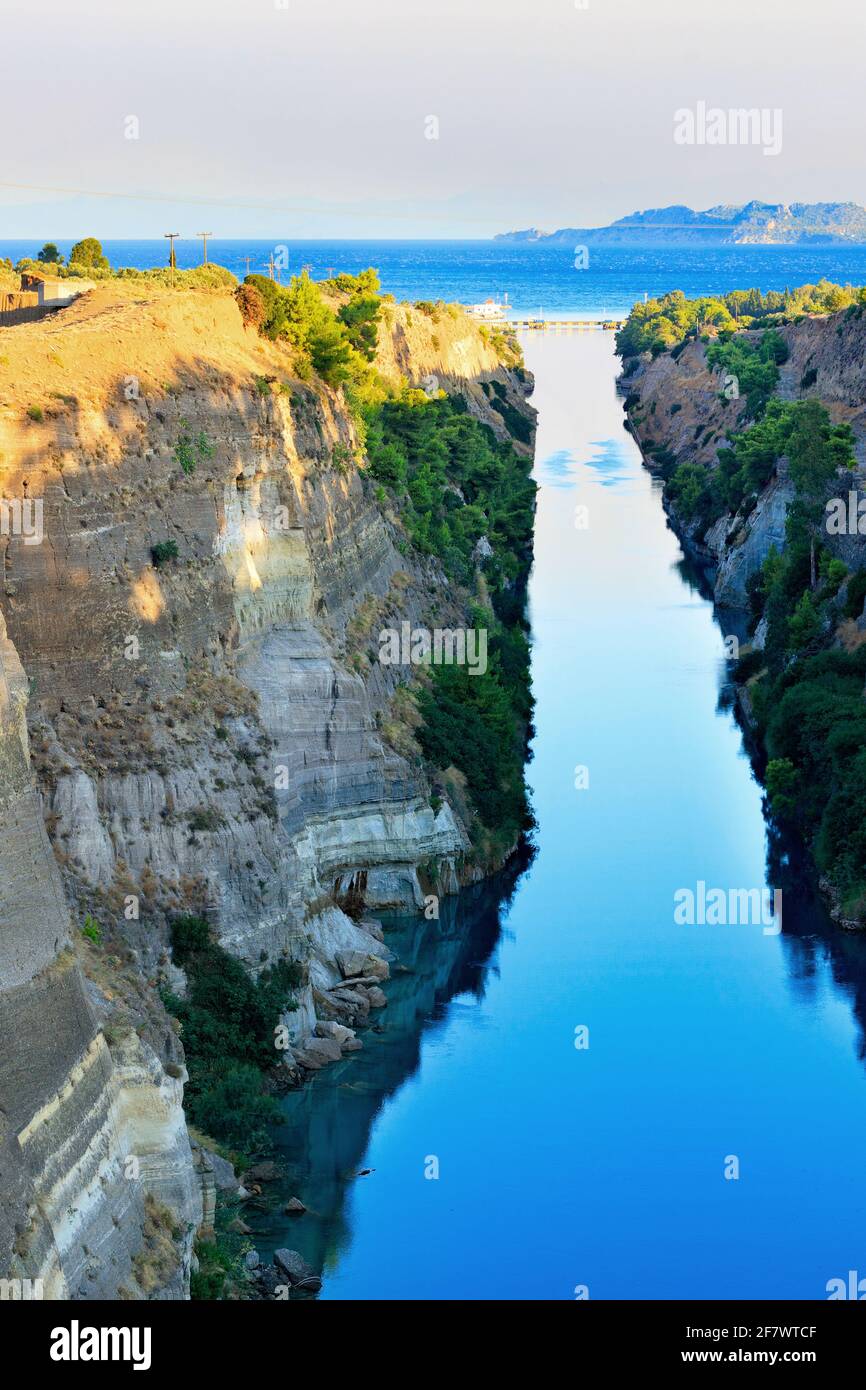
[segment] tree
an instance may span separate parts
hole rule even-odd
[[[785,443],[790,465],[790,475],[797,494],[797,506],[794,519],[801,518],[810,535],[810,572],[812,589],[817,585],[814,530],[823,515],[823,504],[827,489],[841,467],[853,465],[853,433],[848,425],[832,427],[827,410],[817,399],[811,398],[795,404],[792,414],[792,424]]]
[[[376,354],[380,308],[380,298],[373,296],[355,297],[340,309],[338,317],[345,327],[352,346],[369,361],[374,360]]]
[[[75,244],[70,253],[69,264],[82,268],[109,270],[110,266],[108,259],[104,254],[100,241],[93,237],[87,237]]]
[[[795,651],[801,650],[816,638],[820,630],[820,619],[810,591],[806,590],[802,595],[792,615],[788,621],[788,635],[790,648]]]
[[[238,287],[235,293],[235,297],[239,307],[244,325],[258,330],[262,328],[267,317],[267,309],[264,298],[254,284],[244,283]]]
[[[55,243],[48,242],[44,245],[38,255],[38,260],[43,263],[54,264],[62,264],[64,259]]]
[[[792,818],[797,812],[797,791],[800,778],[799,772],[790,759],[786,758],[770,759],[766,767],[765,780],[768,797],[773,814],[785,818]]]

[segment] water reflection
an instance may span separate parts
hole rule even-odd
[[[328,1273],[351,1242],[351,1229],[345,1210],[352,1184],[376,1179],[372,1171],[359,1176],[373,1125],[392,1095],[418,1072],[423,1038],[441,1030],[465,996],[475,1004],[483,999],[490,979],[496,976],[494,952],[502,937],[502,924],[520,879],[535,855],[527,843],[495,878],[441,901],[439,921],[393,916],[382,917],[388,944],[398,957],[387,989],[388,1007],[375,1016],[376,1024],[362,1034],[365,1049],[319,1072],[306,1086],[284,1098],[285,1124],[275,1133],[285,1179],[266,1188],[267,1210],[245,1212],[255,1246],[265,1258],[282,1245],[299,1250],[318,1272]],[[289,1196],[299,1197],[309,1211],[301,1219],[280,1214]]]

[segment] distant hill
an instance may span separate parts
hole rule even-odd
[[[771,204],[753,201],[743,205],[719,205],[700,212],[679,204],[637,212],[603,227],[565,227],[550,233],[534,228],[497,234],[496,240],[519,243],[554,244],[564,243],[622,245],[696,244],[707,245],[744,244],[788,245],[797,244],[817,245],[866,244],[866,209],[852,202]]]

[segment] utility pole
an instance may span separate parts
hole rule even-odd
[[[332,279],[334,272],[334,267],[328,266],[326,269],[328,279]]]
[[[208,265],[207,243],[207,239],[213,235],[211,232],[202,232],[195,235],[203,239],[203,264]]]
[[[273,253],[270,253],[268,265],[269,277],[271,280],[275,280],[275,266]]]
[[[174,245],[174,241],[181,235],[178,233],[170,233],[163,236],[170,241],[169,267],[171,271],[172,285],[174,282],[174,272],[176,268],[176,259]]]
[[[249,277],[250,269],[251,257],[248,255],[242,258],[245,262],[246,266],[246,276]]]

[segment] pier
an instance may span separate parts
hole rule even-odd
[[[567,320],[536,318],[507,319],[508,326],[518,332],[564,333],[569,334],[575,331],[596,330],[600,329],[611,331],[620,329],[626,321],[621,319],[576,320]]]

